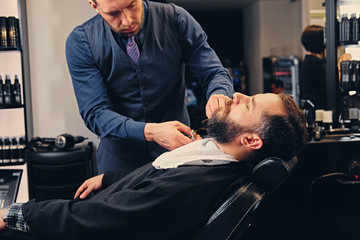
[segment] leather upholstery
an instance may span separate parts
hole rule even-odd
[[[289,163],[285,163],[282,159],[271,157],[260,162],[253,168],[250,181],[244,183],[239,186],[237,191],[230,196],[217,210],[210,218],[205,226],[202,227],[191,240],[226,239],[233,240],[239,238],[249,226],[259,206],[266,197],[277,189],[289,176],[292,168],[296,165],[297,161],[296,157],[292,159]]]

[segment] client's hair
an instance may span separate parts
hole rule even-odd
[[[253,156],[257,159],[263,159],[272,156],[278,157],[286,161],[297,155],[307,144],[307,123],[304,115],[302,111],[295,102],[290,95],[284,94],[278,94],[278,95],[282,101],[283,105],[286,110],[287,116],[279,115],[274,115],[267,112],[263,112],[262,117],[262,121],[256,126],[252,126],[253,130],[259,134],[263,142],[263,147],[255,152]]]

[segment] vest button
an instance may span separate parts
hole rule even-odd
[[[149,105],[148,101],[147,103],[146,101],[143,105],[144,107],[148,107]]]
[[[142,91],[144,91],[146,87],[145,86],[141,86],[140,89]]]
[[[142,69],[139,68],[138,70],[138,74],[141,74],[142,73]]]

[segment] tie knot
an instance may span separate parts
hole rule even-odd
[[[128,38],[128,42],[135,42],[135,36],[132,36]]]

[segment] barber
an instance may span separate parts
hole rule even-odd
[[[140,166],[152,161],[163,152],[177,148],[191,142],[188,111],[184,102],[185,95],[184,66],[199,81],[207,97],[206,114],[209,118],[216,108],[222,107],[233,93],[233,87],[231,78],[214,51],[208,44],[206,34],[192,16],[182,8],[172,4],[155,3],[144,0],[88,0],[91,6],[99,14],[71,31],[66,43],[66,56],[80,113],[87,127],[101,139],[97,152],[98,172],[102,173],[112,169],[126,173]]]

